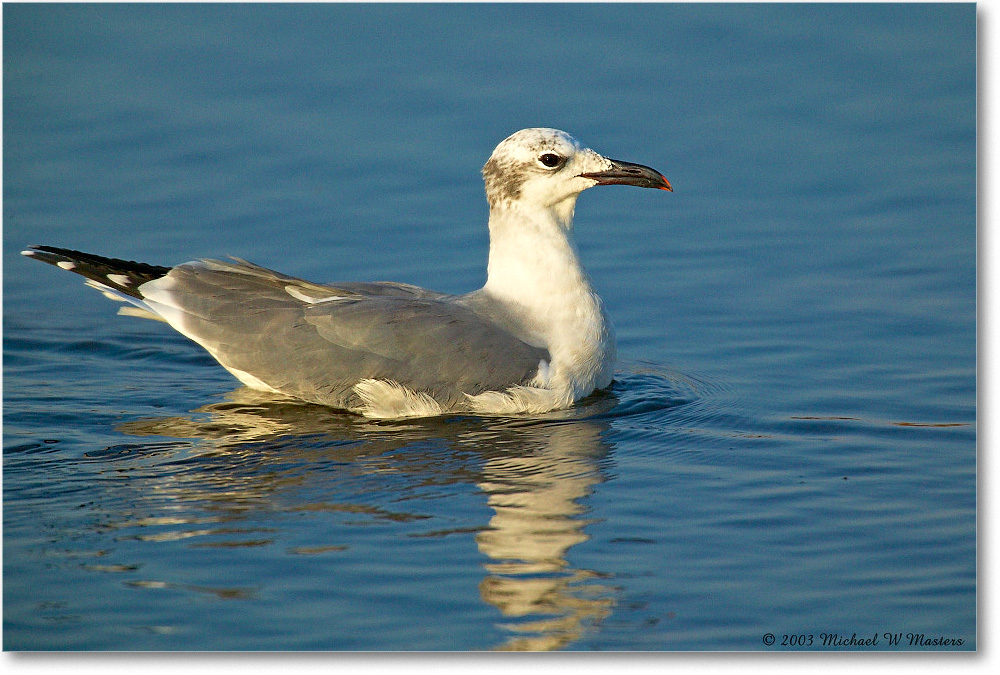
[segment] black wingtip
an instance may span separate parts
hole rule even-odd
[[[22,251],[22,255],[50,264],[75,273],[113,289],[135,297],[141,297],[138,287],[145,283],[162,277],[169,273],[171,268],[90,254],[71,249],[41,245],[33,245]]]

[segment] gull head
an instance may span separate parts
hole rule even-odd
[[[487,197],[492,209],[519,204],[537,208],[556,208],[571,213],[577,196],[585,189],[598,185],[628,185],[672,191],[670,184],[660,173],[647,166],[607,158],[588,148],[584,148],[572,136],[560,130],[544,128],[529,128],[514,133],[499,144],[483,168]]]

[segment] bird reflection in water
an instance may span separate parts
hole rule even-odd
[[[586,507],[580,503],[602,479],[598,463],[609,451],[602,435],[608,423],[596,418],[614,406],[614,397],[603,393],[577,408],[528,419],[460,417],[412,422],[381,423],[294,401],[281,401],[243,387],[228,395],[228,401],[200,407],[193,416],[146,419],[121,424],[118,430],[131,435],[199,439],[199,454],[207,447],[219,460],[265,462],[277,465],[251,471],[264,484],[257,484],[244,473],[235,481],[223,461],[214,462],[220,486],[226,494],[243,489],[253,494],[233,495],[241,509],[309,479],[304,470],[297,481],[281,470],[281,463],[302,467],[304,447],[315,462],[346,463],[350,475],[408,474],[413,484],[473,482],[486,496],[493,515],[474,536],[479,552],[488,558],[479,590],[481,598],[505,617],[499,627],[510,636],[494,649],[521,651],[557,650],[571,644],[613,610],[615,589],[602,581],[602,573],[571,566],[566,552],[588,539]],[[322,503],[301,505],[292,509],[364,512],[378,518],[378,506]],[[451,450],[454,461],[429,461],[412,447],[430,440]],[[159,487],[168,491],[182,488],[167,481]],[[193,484],[182,480],[187,499]],[[404,521],[408,514],[381,514]],[[209,497],[220,507],[214,487]],[[206,479],[203,465],[199,481]]]
[[[492,560],[485,566],[490,575],[479,585],[483,600],[499,608],[505,617],[515,617],[523,621],[504,626],[520,636],[510,639],[503,649],[536,651],[562,648],[579,638],[586,626],[605,617],[611,611],[613,590],[599,583],[600,575],[593,571],[571,568],[565,555],[572,546],[587,541],[585,509],[577,500],[587,496],[600,479],[596,461],[603,453],[599,425],[589,422],[576,422],[545,426],[544,434],[538,434],[538,449],[531,453],[490,459],[483,469],[483,479],[477,484],[488,496],[488,503],[495,513],[488,528],[476,537],[479,550]]]

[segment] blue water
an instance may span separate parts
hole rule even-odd
[[[8,650],[202,649],[439,650],[967,650],[976,648],[976,9],[966,5],[281,5],[3,5],[4,648]],[[527,125],[563,128],[603,154],[653,166],[668,176],[676,192],[601,187],[580,197],[575,228],[582,257],[617,327],[621,361],[613,389],[564,412],[528,418],[453,417],[382,424],[317,407],[269,401],[244,389],[193,343],[161,324],[114,315],[117,307],[64,272],[18,256],[26,244],[51,244],[159,264],[233,255],[313,280],[398,280],[457,294],[484,282],[487,211],[478,170],[499,140]],[[862,648],[832,645],[854,635],[879,642]]]

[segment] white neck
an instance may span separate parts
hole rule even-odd
[[[610,384],[615,353],[613,332],[600,301],[579,261],[579,257],[570,235],[576,195],[547,209],[525,208],[516,202],[495,203],[490,214],[490,245],[487,282],[482,290],[504,304],[526,328],[525,340],[548,349],[552,358],[547,382],[539,384],[553,388],[565,389],[574,398]]]

